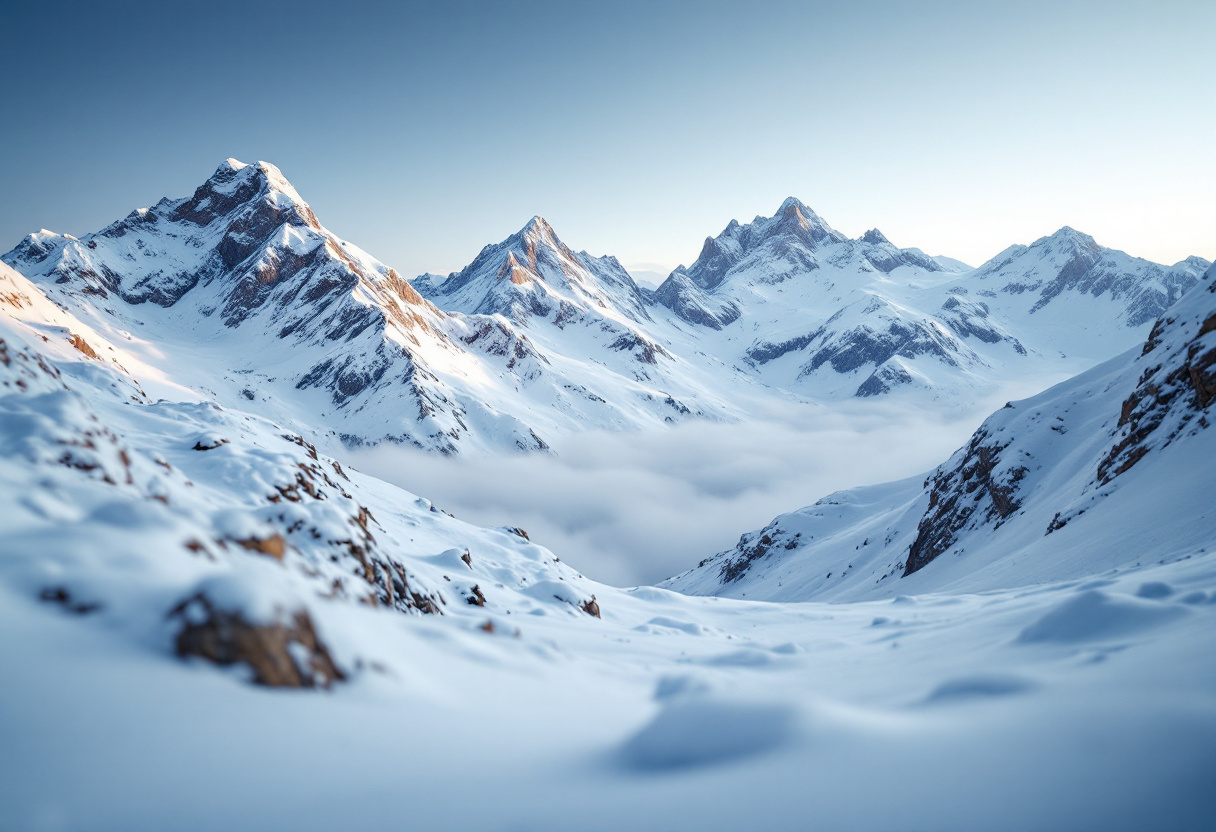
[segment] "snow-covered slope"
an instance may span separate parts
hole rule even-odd
[[[7,584],[80,613],[98,612],[117,628],[151,628],[162,634],[177,629],[177,650],[182,651],[181,633],[196,621],[150,623],[142,606],[173,610],[195,598],[217,615],[244,616],[245,624],[308,612],[310,596],[394,608],[402,612],[459,615],[476,599],[478,624],[501,605],[496,588],[511,589],[517,611],[540,605],[589,600],[583,579],[514,530],[480,530],[446,516],[425,501],[347,469],[302,437],[267,420],[209,402],[151,400],[125,369],[132,356],[45,299],[37,287],[0,265],[0,427],[0,501],[5,507],[0,561]],[[550,583],[567,588],[536,595],[534,587]]]
[[[261,416],[206,401],[152,372],[137,340],[115,339],[48,300],[36,284],[0,266],[0,632],[0,828],[73,830],[400,829],[403,825],[459,830],[761,829],[1194,829],[1211,817],[1216,560],[1193,545],[1212,525],[1201,502],[1189,526],[1161,509],[1171,534],[1145,526],[1167,564],[1127,563],[1087,581],[849,604],[774,604],[686,596],[656,588],[617,589],[587,580],[516,528],[480,529],[448,516],[425,500],[349,469],[298,432]],[[1061,515],[1051,539],[1090,534],[1104,505],[1143,494],[1132,478],[1145,474],[1174,497],[1207,475],[1203,465],[1171,466],[1169,483],[1153,471],[1168,458],[1207,459],[1205,410],[1187,403],[1188,378],[1208,384],[1213,333],[1193,334],[1211,322],[1194,302],[1163,323],[1146,357],[1155,369],[1108,399],[1127,394],[1123,433],[1111,438],[1097,489],[1121,489]],[[992,534],[977,510],[972,537]],[[948,552],[911,577],[927,576],[951,556]],[[1123,523],[1121,545],[1140,546]]]
[[[679,591],[767,599],[855,599],[944,589],[984,589],[1087,576],[1114,567],[1153,562],[1216,546],[1216,472],[1204,461],[1216,458],[1216,431],[1209,430],[1216,389],[1216,282],[1210,269],[1202,281],[1163,313],[1143,345],[1028,400],[1012,403],[991,416],[957,453],[928,477],[834,494],[809,507],[777,518],[766,528],[743,536],[738,545],[664,584]]]

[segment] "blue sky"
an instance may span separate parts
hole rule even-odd
[[[706,235],[719,233],[730,219],[772,213],[786,195],[797,196],[850,236],[877,225],[896,243],[979,263],[1013,242],[1027,243],[1068,223],[1106,244],[1166,263],[1193,253],[1216,259],[1216,66],[1211,49],[1216,3],[616,3],[365,3],[189,2],[65,4],[7,1],[0,12],[6,41],[0,53],[0,250],[40,227],[82,235],[164,195],[185,196],[226,157],[277,163],[329,228],[407,274],[456,269],[539,213],[574,247],[663,270],[694,259]]]

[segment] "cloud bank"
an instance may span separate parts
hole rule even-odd
[[[354,467],[428,498],[457,517],[481,525],[522,527],[538,542],[591,578],[622,586],[650,584],[686,570],[705,557],[733,546],[741,533],[761,527],[778,514],[807,505],[833,491],[915,475],[930,470],[964,442],[993,407],[990,403],[949,418],[888,403],[846,402],[827,407],[801,404],[759,420],[729,424],[691,423],[668,428],[628,433],[589,432],[556,438],[554,455],[442,457],[385,445],[349,455]]]

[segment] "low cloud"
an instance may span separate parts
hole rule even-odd
[[[761,420],[729,424],[697,423],[630,433],[586,432],[556,439],[554,455],[442,457],[386,445],[352,454],[350,461],[360,470],[424,496],[461,519],[485,526],[523,526],[533,539],[588,576],[607,583],[626,586],[654,583],[694,566],[700,559],[733,546],[741,533],[761,527],[778,514],[804,506],[836,490],[902,478],[929,471],[963,443],[992,408],[989,404],[946,419],[940,415],[879,402],[847,402],[827,407],[800,404]]]

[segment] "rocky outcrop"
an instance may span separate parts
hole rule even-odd
[[[256,684],[272,687],[304,688],[327,687],[346,678],[345,673],[336,665],[325,644],[320,640],[308,611],[302,608],[291,612],[281,612],[269,621],[250,621],[242,611],[226,610],[202,593],[180,602],[170,613],[170,618],[178,622],[180,627],[175,638],[175,650],[182,658],[197,657],[221,666],[243,665],[249,669]]]
[[[733,552],[723,553],[715,558],[706,559],[698,565],[701,569],[714,560],[720,559],[719,576],[722,583],[727,584],[738,580],[744,576],[755,562],[762,559],[775,549],[791,550],[797,548],[801,534],[784,529],[776,520],[760,531],[742,535]]]
[[[1178,310],[1157,322],[1142,352],[1141,363],[1148,363],[1131,395],[1124,400],[1119,417],[1117,439],[1098,467],[1097,482],[1105,484],[1129,470],[1150,451],[1168,446],[1181,436],[1210,426],[1208,411],[1216,396],[1216,303],[1215,299],[1206,310]],[[1216,282],[1212,282],[1203,294],[1210,296],[1216,292]]]
[[[867,365],[879,366],[896,356],[907,358],[928,355],[948,366],[958,366],[962,349],[960,344],[947,333],[925,321],[907,321],[896,318],[887,319],[885,328],[863,325],[839,332],[828,332],[801,371],[801,375],[809,375],[826,363],[836,372],[843,374],[853,372]]]
[[[1019,484],[1029,470],[1023,465],[1007,463],[1001,456],[1011,443],[994,441],[989,432],[981,428],[951,462],[936,471],[926,483],[929,493],[928,509],[919,523],[917,535],[908,552],[903,572],[904,576],[914,573],[948,550],[956,543],[959,532],[973,522],[992,524],[996,527],[1020,507]]]

